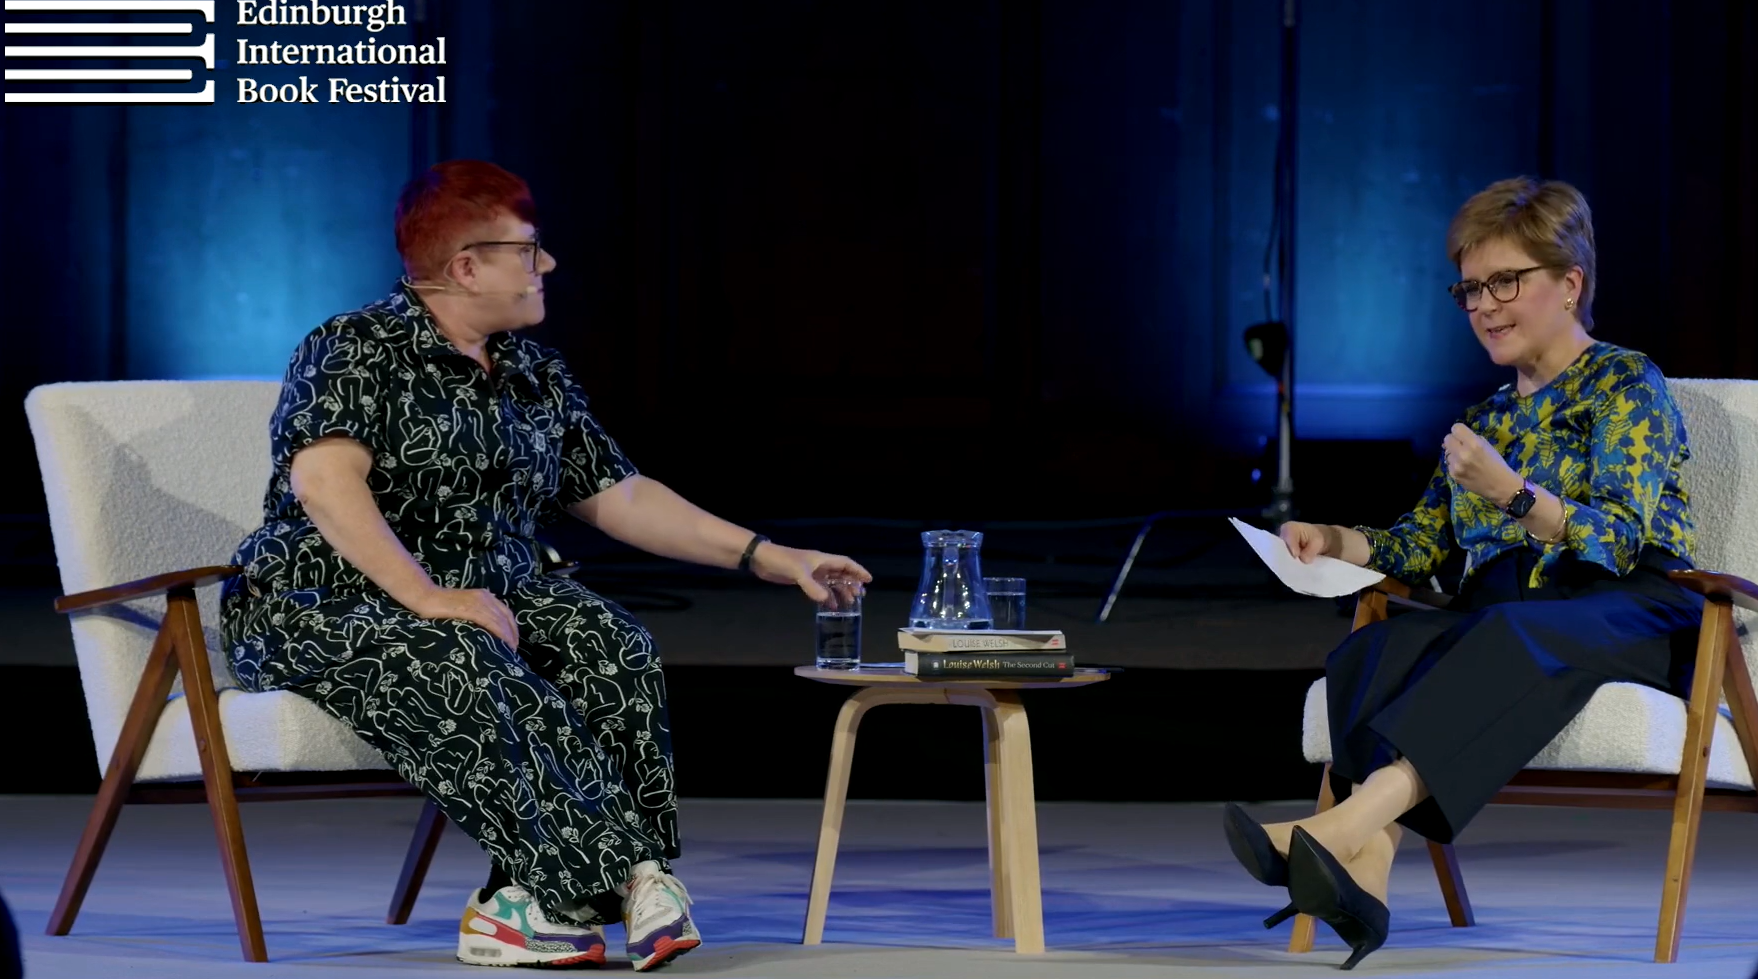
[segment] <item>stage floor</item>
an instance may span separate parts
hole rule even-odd
[[[670,974],[741,977],[1154,977],[1335,975],[1345,949],[1323,926],[1317,951],[1300,957],[1283,952],[1290,924],[1266,933],[1257,923],[1283,896],[1246,878],[1225,850],[1217,805],[1047,803],[1039,806],[1048,955],[1019,958],[989,932],[983,809],[968,803],[853,802],[849,809],[824,946],[798,945],[819,811],[812,801],[686,800],[681,811],[686,853],[675,868],[692,892],[706,945],[669,968]],[[375,970],[412,977],[480,975],[452,958],[464,893],[481,882],[487,860],[461,833],[448,832],[410,925],[386,926],[382,917],[419,806],[413,799],[249,804],[244,817],[271,960],[266,966],[242,963],[206,811],[192,806],[135,807],[125,812],[72,936],[47,938],[41,932],[91,800],[82,797],[0,796],[0,887],[20,920],[29,979],[344,976]],[[1562,976],[1748,979],[1758,958],[1758,822],[1746,813],[1710,813],[1705,817],[1679,965],[1651,963],[1669,813],[1497,808],[1485,812],[1458,847],[1479,925],[1451,929],[1421,842],[1409,838],[1393,881],[1393,932],[1387,946],[1367,959],[1355,974],[1395,976]],[[1307,805],[1257,806],[1264,818],[1287,818]],[[1166,763],[1156,761],[1141,777],[1160,777]]]

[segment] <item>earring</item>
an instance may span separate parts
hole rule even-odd
[[[1576,301],[1574,297],[1570,297],[1565,302],[1565,308],[1571,310],[1574,308]]]

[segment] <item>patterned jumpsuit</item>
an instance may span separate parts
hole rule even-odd
[[[306,337],[293,355],[271,423],[272,475],[266,492],[264,525],[243,540],[232,560],[245,569],[222,594],[224,640],[238,680],[248,689],[296,691],[350,726],[546,907],[592,923],[615,915],[611,893],[638,861],[677,857],[674,786],[663,677],[650,634],[623,609],[566,578],[542,574],[534,533],[576,503],[636,473],[587,411],[587,400],[555,352],[508,332],[490,337],[491,372],[451,346],[416,295],[400,286],[389,298],[329,321]],[[437,583],[449,588],[490,590],[511,608],[521,632],[517,651],[473,622],[419,618],[366,578],[328,545],[291,491],[290,460],[304,445],[331,434],[354,438],[374,453],[369,485],[389,527]]]

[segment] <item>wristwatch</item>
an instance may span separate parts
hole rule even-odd
[[[1525,517],[1536,503],[1536,497],[1531,482],[1526,480],[1519,491],[1515,493],[1503,509],[1510,516],[1517,520]]]
[[[755,552],[760,544],[769,542],[769,538],[761,534],[754,534],[741,556],[737,568],[739,574],[746,574],[751,573],[751,562]]]

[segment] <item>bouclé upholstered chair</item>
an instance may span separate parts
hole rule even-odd
[[[275,382],[224,381],[178,382],[53,383],[30,391],[26,406],[44,481],[63,591],[55,607],[68,615],[103,782],[48,926],[50,935],[69,933],[124,802],[205,802],[212,812],[243,953],[250,962],[267,958],[237,806],[238,801],[418,794],[346,726],[295,693],[241,691],[218,644],[218,588],[211,587],[239,571],[223,565],[244,535],[260,525],[270,466],[268,424],[280,390]],[[431,803],[423,811],[387,916],[389,923],[406,922],[445,822]]]

